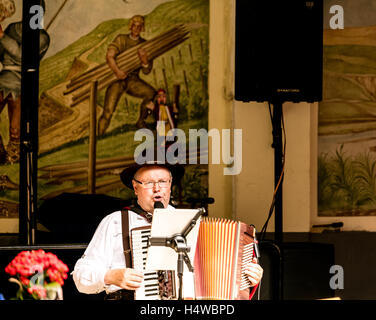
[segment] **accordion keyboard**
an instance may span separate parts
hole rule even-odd
[[[246,275],[244,271],[245,267],[248,263],[252,261],[254,253],[254,244],[253,242],[246,245],[244,245],[244,249],[243,254],[241,268],[241,275],[240,290],[244,290],[250,287],[251,285],[247,275]]]
[[[136,229],[131,232],[132,237],[133,265],[134,269],[141,270],[144,272],[144,280],[140,288],[135,291],[135,300],[160,300],[159,290],[158,271],[153,271],[145,270],[146,261],[148,246],[148,240],[150,236],[150,229]]]

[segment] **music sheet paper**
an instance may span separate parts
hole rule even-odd
[[[150,238],[169,238],[177,234],[181,234],[198,212],[198,209],[154,209],[153,218]],[[177,275],[177,268],[178,254],[173,248],[162,246],[149,246],[146,263],[146,270],[174,270]],[[192,266],[194,266],[194,259],[198,234],[200,222],[200,217],[196,223],[196,224],[186,237],[186,242],[190,250],[188,254]],[[184,297],[194,297],[194,279],[193,275],[189,270],[186,264],[184,262],[183,289],[183,293]]]

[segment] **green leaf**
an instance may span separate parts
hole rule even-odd
[[[52,289],[57,290],[61,288],[61,285],[59,283],[55,282],[50,282],[52,283],[45,284],[44,286],[47,290],[51,290]]]

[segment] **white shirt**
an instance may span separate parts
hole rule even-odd
[[[101,222],[97,228],[94,235],[85,251],[84,255],[76,262],[72,275],[78,291],[88,294],[94,294],[102,292],[104,290],[108,293],[122,289],[114,285],[105,285],[104,281],[104,277],[107,271],[111,269],[118,269],[133,266],[126,266],[123,248],[122,228],[121,219],[121,211],[117,211],[106,216]],[[148,221],[134,212],[129,210],[129,229],[151,225]],[[168,206],[169,210],[174,207]]]

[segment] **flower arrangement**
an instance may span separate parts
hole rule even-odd
[[[62,299],[62,291],[61,287],[67,277],[68,267],[52,253],[47,253],[43,250],[24,251],[20,252],[8,265],[5,269],[5,272],[13,276],[9,281],[17,283],[19,286],[15,299],[24,300],[24,299],[49,300]]]

